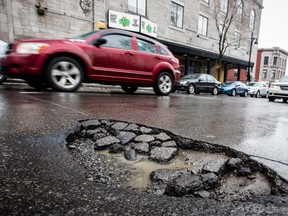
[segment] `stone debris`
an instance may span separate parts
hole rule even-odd
[[[117,136],[116,136],[121,142],[121,144],[125,145],[132,141],[136,136],[136,134],[132,132],[122,131],[121,130]]]
[[[183,163],[188,168],[172,169],[156,169],[150,173],[150,177],[151,183],[143,189],[148,193],[159,194],[164,194],[172,196],[193,196],[205,198],[228,199],[246,199],[254,195],[275,194],[288,194],[288,183],[281,179],[271,170],[249,159],[249,156],[226,147],[205,142],[181,137],[164,130],[131,123],[104,119],[100,120],[94,119],[79,121],[80,125],[80,129],[67,137],[67,147],[77,159],[87,170],[87,179],[98,182],[107,183],[123,184],[129,178],[131,178],[138,172],[127,165],[121,164],[112,158],[112,155],[122,155],[124,160],[138,162],[145,158],[156,163],[165,164],[172,163],[179,153],[182,148],[213,154],[214,152],[220,155],[203,159],[193,160],[193,155],[186,155],[183,159]],[[99,154],[99,150],[108,150],[111,156]],[[194,164],[196,160],[199,164]],[[96,165],[101,163],[101,167]]]
[[[108,136],[101,138],[98,140],[96,142],[94,147],[98,150],[107,148],[108,147],[113,144],[120,143],[120,140],[113,136]]]
[[[156,147],[152,149],[151,152],[149,159],[160,163],[164,163],[172,160],[175,155],[176,157],[178,150],[177,148],[165,147]]]
[[[141,135],[137,136],[134,140],[136,142],[150,142],[154,141],[154,137],[151,135]]]
[[[126,151],[125,149],[124,155],[127,160],[132,161],[136,160],[137,159],[137,155],[135,150],[133,149],[127,149]]]

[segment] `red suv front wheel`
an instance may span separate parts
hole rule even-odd
[[[156,81],[154,85],[154,92],[158,95],[163,95],[161,96],[169,95],[171,93],[173,86],[173,79],[170,73],[166,72],[161,72],[157,77]]]
[[[66,92],[71,92],[75,91],[79,88],[82,83],[84,74],[81,66],[75,59],[68,57],[57,57],[51,61],[48,66],[46,73],[47,80],[50,85],[54,90]]]

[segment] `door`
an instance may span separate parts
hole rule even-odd
[[[207,92],[212,92],[216,84],[216,80],[213,76],[209,75],[207,75]]]
[[[266,96],[268,89],[267,85],[263,83],[261,83],[260,86],[260,95],[262,96]]]
[[[93,69],[92,79],[107,81],[122,82],[126,82],[129,78],[129,72],[131,72],[131,62],[135,56],[134,52],[132,48],[132,37],[128,35],[120,34],[112,33],[114,34],[108,34],[100,37],[106,39],[106,43],[94,48]]]
[[[137,47],[137,51],[135,51],[135,57],[133,60],[132,64],[132,68],[134,71],[134,78],[137,80],[141,80],[141,82],[150,83],[154,82],[153,81],[153,73],[155,66],[163,60],[161,55],[159,54],[158,53],[156,48],[155,43],[152,42],[141,38],[136,38],[137,42],[136,41]]]
[[[197,82],[198,90],[201,92],[207,92],[208,87],[207,76],[206,74],[201,74],[198,79]]]

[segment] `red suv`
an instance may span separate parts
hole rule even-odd
[[[78,89],[83,82],[90,83],[94,83],[120,85],[125,92],[132,93],[136,91],[139,86],[153,87],[155,93],[159,95],[168,95],[172,90],[174,86],[178,84],[180,79],[179,62],[167,48],[166,46],[153,39],[134,33],[126,31],[113,29],[106,29],[92,32],[69,39],[33,39],[16,41],[10,45],[6,55],[2,60],[2,70],[0,73],[7,77],[11,77],[24,79],[29,85],[35,88],[43,88],[50,87],[58,91],[70,92]]]

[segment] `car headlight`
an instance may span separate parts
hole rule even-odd
[[[277,90],[281,90],[280,86],[276,85],[273,85],[272,83],[271,88],[272,89]]]
[[[42,52],[47,48],[49,47],[49,44],[43,43],[32,43],[34,42],[30,43],[31,42],[27,43],[22,43],[17,46],[16,53],[23,54],[38,54]]]
[[[180,81],[181,86],[182,85],[185,85],[189,82],[187,81]]]

